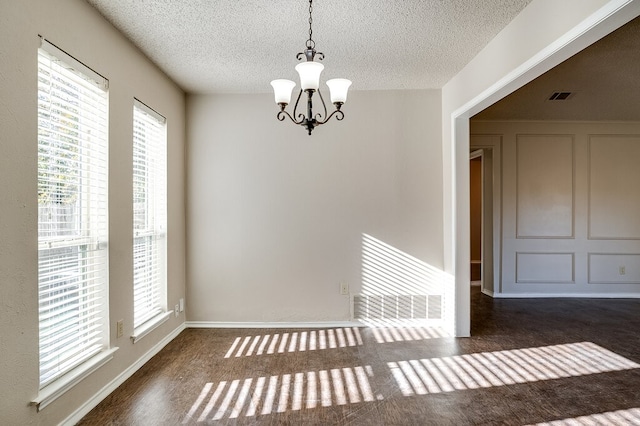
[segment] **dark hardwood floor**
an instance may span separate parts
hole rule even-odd
[[[546,299],[492,299],[472,289],[472,338],[441,337],[439,330],[415,328],[348,328],[319,330],[307,329],[187,329],[83,419],[80,425],[159,425],[206,424],[331,425],[521,425],[544,423],[558,425],[640,425],[640,300]]]

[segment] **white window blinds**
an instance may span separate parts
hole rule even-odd
[[[108,347],[108,233],[107,210],[108,148],[107,126],[108,114],[107,81],[99,75],[42,39],[42,45],[38,52],[38,267],[40,388],[45,386]]]
[[[134,329],[158,315],[166,311],[166,235],[167,213],[166,154],[166,126],[164,118],[136,99],[133,111],[134,122],[133,145],[133,197],[134,219],[133,227],[134,237],[133,258],[134,264]]]

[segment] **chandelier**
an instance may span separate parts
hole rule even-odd
[[[279,79],[271,81],[275,96],[275,101],[280,107],[277,117],[279,121],[284,121],[286,116],[295,124],[301,125],[307,129],[309,136],[316,126],[327,123],[334,115],[338,121],[344,119],[344,114],[341,110],[342,105],[346,102],[348,89],[351,84],[350,80],[340,78],[330,79],[326,83],[329,88],[331,101],[335,107],[334,111],[327,115],[327,108],[319,88],[320,75],[325,66],[313,59],[323,60],[324,54],[315,50],[315,43],[312,37],[312,0],[309,0],[309,38],[306,42],[305,50],[297,54],[296,59],[301,60],[305,57],[306,61],[298,64],[295,68],[299,75],[301,88],[294,107],[293,116],[286,111],[286,107],[290,103],[292,91],[296,84],[293,80]],[[316,92],[322,103],[323,113],[313,113],[313,96]],[[307,95],[306,115],[298,110],[298,105],[304,91]]]

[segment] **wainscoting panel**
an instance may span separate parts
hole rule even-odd
[[[640,283],[640,254],[605,254],[589,253],[589,283],[616,284],[620,283],[629,284]]]
[[[570,284],[575,282],[574,267],[574,253],[524,253],[520,252],[516,254],[516,283],[561,283]]]
[[[516,208],[517,238],[572,238],[574,234],[574,143],[572,135],[518,135],[516,141],[517,157],[517,204]]]
[[[640,135],[629,136],[617,135],[591,135],[589,139],[589,239],[640,239],[640,193],[637,186],[640,181]]]
[[[490,294],[494,297],[566,297],[633,298],[640,297],[640,145],[640,122],[518,121],[472,121],[470,127],[470,147],[476,150],[481,140],[500,135],[500,155],[494,158],[500,167],[500,189],[492,194],[499,205],[494,211],[493,235],[498,254],[494,263],[499,267],[496,283]]]

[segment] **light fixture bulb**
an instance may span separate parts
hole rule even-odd
[[[318,90],[319,86],[320,75],[323,69],[324,69],[324,65],[318,62],[311,61],[308,61],[297,64],[295,68],[299,74],[300,78],[300,82],[302,90]]]
[[[295,86],[297,84],[293,81],[285,79],[277,79],[270,82],[274,90],[275,100],[276,104],[290,104],[292,90]]]
[[[329,88],[331,101],[333,103],[345,103],[347,99],[347,93],[349,88],[352,83],[349,79],[337,78],[335,79],[329,79],[326,83]]]

